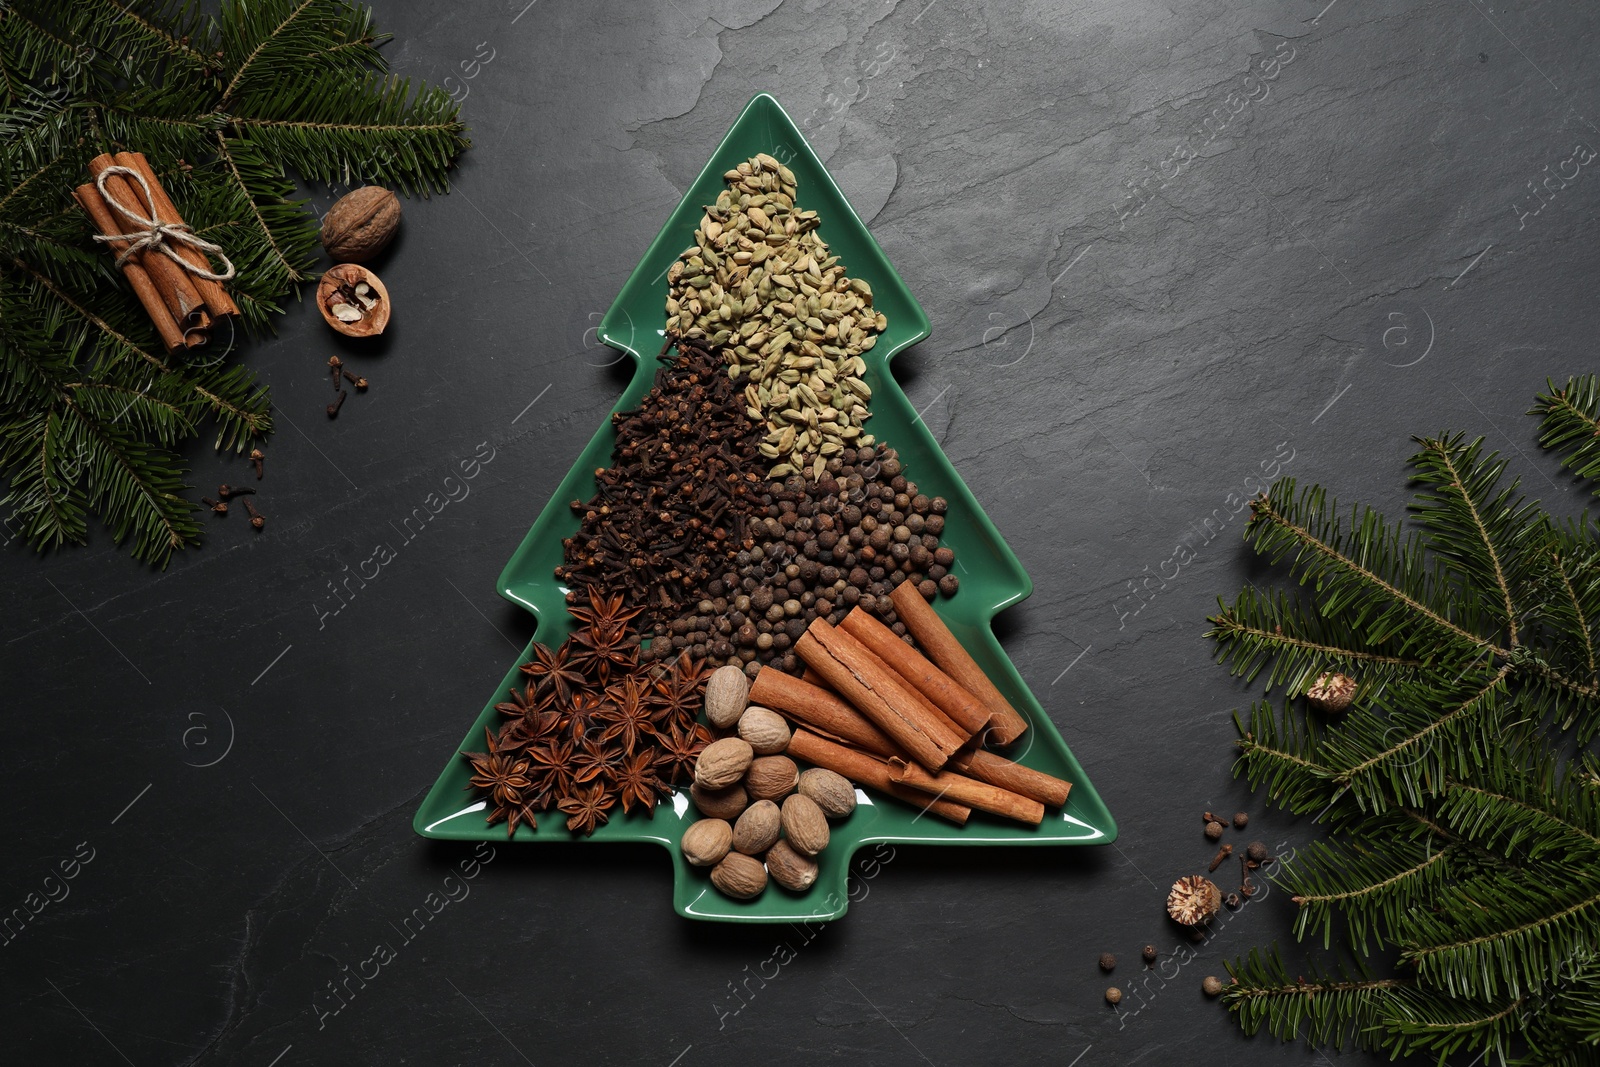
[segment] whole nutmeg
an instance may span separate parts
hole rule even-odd
[[[815,860],[801,854],[791,847],[788,842],[779,839],[766,854],[766,867],[771,879],[782,887],[794,892],[804,892],[814,884],[818,876],[818,865]]]
[[[1222,901],[1219,888],[1207,878],[1198,875],[1181,878],[1171,886],[1167,903],[1169,916],[1179,923],[1188,926],[1196,926],[1206,923],[1218,912]]]
[[[798,781],[799,773],[794,761],[787,756],[775,755],[756,758],[751,763],[745,776],[744,783],[746,790],[753,799],[760,800],[779,801],[794,791]]]
[[[749,743],[756,754],[760,756],[776,755],[784,752],[790,741],[791,731],[787,721],[776,712],[757,706],[749,706],[739,718],[737,727],[738,735]]]
[[[1315,710],[1327,713],[1336,713],[1344,711],[1352,703],[1357,687],[1356,681],[1347,675],[1336,673],[1325,673],[1320,675],[1306,692],[1307,704]]]
[[[731,852],[713,868],[710,877],[714,886],[724,894],[735,899],[749,899],[759,895],[767,884],[767,872],[761,861],[738,852]]]
[[[828,844],[830,833],[826,818],[819,806],[808,797],[795,793],[784,800],[781,810],[781,823],[784,836],[792,847],[803,855],[814,856],[821,852]]]
[[[691,865],[699,867],[715,866],[729,853],[733,839],[733,829],[726,820],[718,818],[705,818],[696,821],[686,829],[680,843],[682,853]]]
[[[708,722],[719,730],[734,727],[746,709],[751,682],[741,667],[730,665],[721,666],[710,675],[705,690],[705,711]]]
[[[850,815],[856,807],[855,789],[848,779],[838,773],[821,768],[810,768],[800,775],[797,791],[802,795],[810,797],[829,819],[841,819]]]
[[[704,748],[697,759],[694,771],[694,782],[705,789],[713,790],[723,789],[736,783],[742,778],[750,766],[754,755],[750,744],[737,736],[714,741]]]
[[[732,847],[735,851],[753,856],[766,852],[779,838],[781,822],[780,808],[770,800],[758,800],[740,815],[732,830]]]
[[[694,783],[690,788],[690,797],[698,811],[707,817],[731,821],[736,819],[746,808],[749,802],[748,796],[742,786],[737,784],[722,790],[708,790]]]
[[[388,246],[397,232],[402,214],[399,198],[391,191],[379,186],[367,186],[355,190],[339,199],[324,216],[320,238],[325,249],[334,260],[362,263],[372,260]]]
[[[341,263],[325,272],[317,287],[317,305],[326,322],[337,331],[350,337],[363,338],[381,334],[391,318],[391,303],[387,289],[377,275],[364,267],[353,263]]]

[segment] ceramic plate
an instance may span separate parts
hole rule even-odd
[[[957,827],[895,799],[862,792],[854,815],[833,827],[831,844],[821,856],[818,882],[803,895],[772,886],[752,902],[731,901],[711,888],[706,871],[689,867],[676,847],[683,830],[696,816],[685,794],[675,794],[652,814],[614,817],[585,843],[651,841],[666,847],[674,867],[674,906],[686,917],[737,922],[828,920],[845,913],[850,858],[857,849],[882,842],[951,845],[1059,846],[1111,843],[1118,834],[1114,821],[1086,775],[1002,650],[990,627],[995,614],[1031,594],[1031,581],[914,410],[888,370],[894,355],[929,336],[929,320],[787,114],[770,95],[761,94],[746,107],[650,247],[601,323],[599,338],[632,357],[636,372],[613,410],[634,409],[652,385],[663,334],[666,270],[690,243],[704,207],[723,189],[722,173],[759,152],[770,153],[795,171],[798,206],[821,214],[821,235],[852,275],[868,281],[889,326],[865,358],[873,399],[869,431],[898,450],[908,477],[925,493],[951,502],[943,542],[956,550],[959,593],[936,600],[937,611],[1011,702],[1028,718],[1031,728],[1007,756],[1074,783],[1066,809],[1048,812],[1042,827],[1026,827],[975,812],[965,827]],[[540,643],[557,644],[571,631],[562,586],[552,575],[563,556],[562,542],[579,528],[567,502],[595,495],[594,469],[609,465],[614,437],[608,418],[583,451],[506,566],[499,583],[501,595],[535,613]],[[470,803],[467,764],[454,753],[415,817],[414,828],[425,837],[456,840],[504,840],[504,825],[485,826],[483,803]],[[517,665],[531,658],[531,651],[518,658],[467,732],[460,749],[482,751],[485,727],[502,721],[492,706],[520,681]],[[562,815],[541,814],[537,831],[518,828],[516,841],[571,841]]]

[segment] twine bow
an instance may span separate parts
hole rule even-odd
[[[138,170],[122,166],[111,166],[102,171],[96,179],[96,187],[107,204],[141,229],[132,234],[113,236],[94,235],[94,240],[100,242],[129,241],[128,247],[117,257],[116,266],[121,269],[130,256],[146,248],[152,248],[163,253],[185,270],[203,279],[218,282],[231,280],[237,270],[219,245],[198,237],[186,223],[165,223],[156,218],[147,218],[119,202],[106,189],[106,179],[121,174],[136,180],[143,191],[145,203],[155,203],[148,182]],[[227,266],[224,272],[216,273],[191,263],[176,252],[170,242],[177,242],[216,256]]]

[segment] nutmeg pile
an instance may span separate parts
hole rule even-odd
[[[706,716],[713,728],[734,732],[704,747],[695,763],[690,798],[703,817],[687,827],[679,845],[690,865],[710,868],[711,885],[733,899],[751,899],[763,893],[769,880],[792,892],[804,892],[815,883],[819,872],[817,857],[830,842],[829,822],[850,816],[856,805],[855,786],[843,776],[817,767],[802,772],[786,753],[792,735],[788,722],[778,713],[748,703],[750,683],[739,667],[725,666],[712,673],[706,687]]]

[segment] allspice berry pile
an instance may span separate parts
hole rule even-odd
[[[708,583],[694,613],[658,625],[648,654],[667,659],[683,648],[703,651],[713,662],[741,664],[752,678],[764,663],[792,673],[800,669],[792,645],[817,617],[836,625],[857,605],[873,613],[905,640],[907,633],[888,596],[907,580],[930,602],[941,593],[953,596],[959,588],[953,549],[940,544],[948,505],[942,497],[928,497],[904,476],[901,461],[891,447],[847,448],[829,460],[821,477],[814,482],[797,474],[769,484],[746,504],[753,505],[746,536],[733,557],[733,566]]]
[[[709,867],[712,886],[733,899],[751,899],[763,893],[769,880],[788,890],[802,893],[814,884],[819,872],[817,857],[831,840],[829,821],[845,818],[855,810],[855,786],[838,774],[813,767],[802,775],[793,760],[784,754],[790,733],[786,720],[769,709],[746,705],[750,684],[738,666],[723,666],[713,673],[706,686],[706,714],[713,727],[736,732],[704,747],[694,767],[690,798],[703,817],[687,828],[679,845],[687,861],[695,867]]]

